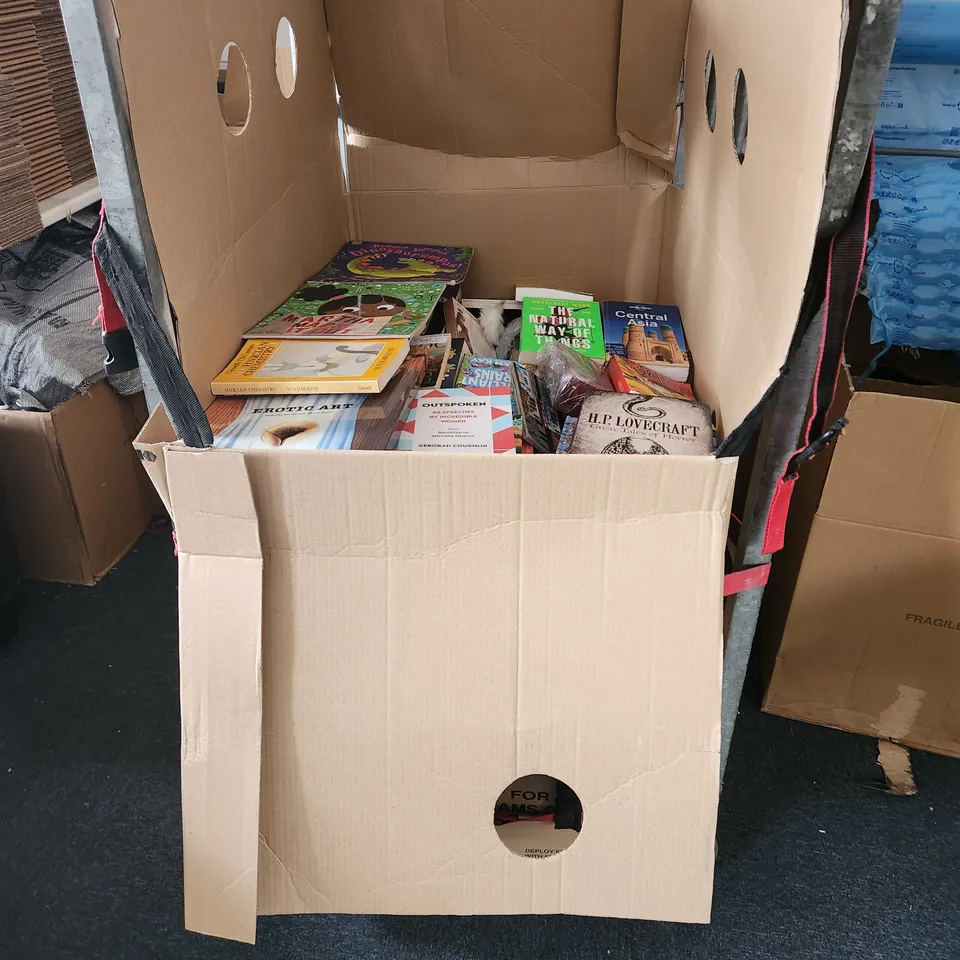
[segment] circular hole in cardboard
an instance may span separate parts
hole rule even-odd
[[[717,86],[716,67],[714,57],[711,50],[707,52],[704,76],[704,89],[706,116],[709,128],[712,133],[715,129],[717,110]]]
[[[278,22],[276,35],[275,56],[276,73],[279,86],[284,97],[289,99],[293,94],[296,86],[298,67],[298,53],[295,33],[292,25],[287,17],[283,15]]]
[[[733,140],[735,153],[740,164],[744,163],[747,146],[748,128],[748,96],[746,79],[742,69],[738,69],[734,83]]]
[[[231,41],[226,44],[221,54],[218,71],[217,90],[221,114],[228,131],[233,135],[238,136],[244,132],[248,123],[251,110],[251,94],[249,76],[246,60],[238,45]]]
[[[583,819],[582,803],[573,789],[557,778],[544,774],[532,774],[520,777],[508,785],[497,798],[494,811],[494,825],[501,842],[515,855],[527,858],[542,859],[556,855],[569,848],[579,837]]]

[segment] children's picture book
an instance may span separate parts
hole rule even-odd
[[[445,362],[445,366],[440,385],[441,389],[449,389],[457,386],[457,379],[461,365],[473,356],[465,339],[460,337],[453,337]]]
[[[711,455],[715,449],[711,409],[705,404],[676,399],[604,392],[589,394],[583,401],[570,450],[570,454],[602,454]]]
[[[416,391],[408,400],[406,412],[398,428],[396,449],[402,451],[438,451],[516,453],[510,387],[463,387],[447,389]]]
[[[568,300],[554,300],[538,298],[524,298],[519,358],[520,363],[537,364],[540,349],[549,342],[557,341],[564,344],[584,356],[602,361],[605,356],[600,304],[594,301]]]
[[[532,369],[520,363],[512,363],[514,378],[514,390],[520,407],[522,440],[530,445],[537,453],[552,453],[554,449],[554,440],[551,436],[541,404],[539,391]]]
[[[695,400],[695,395],[690,384],[672,379],[664,375],[658,370],[617,355],[612,355],[607,362],[606,370],[613,387],[617,392],[672,397],[688,400]]]
[[[447,334],[439,334],[414,337],[410,339],[410,357],[423,357],[425,364],[424,380],[419,384],[419,388],[431,388],[440,386],[445,372],[445,364],[451,348],[451,337]]]
[[[409,339],[331,341],[325,340],[254,340],[245,341],[238,355],[211,384],[211,392],[215,395],[351,393],[380,393],[399,368],[409,351]]]
[[[690,379],[691,365],[679,308],[668,305],[656,305],[605,300],[602,304],[603,330],[607,354],[622,356],[655,370],[674,380],[686,382]]]
[[[446,285],[456,285],[462,283],[468,271],[474,252],[473,247],[463,247],[381,242],[352,242],[344,245],[338,254],[318,273],[318,278],[337,281],[358,280],[393,281],[411,281],[424,280],[440,282]]]
[[[350,394],[217,397],[206,411],[214,437],[214,448],[243,449],[311,449],[332,450],[351,449],[382,450],[388,448],[398,418],[402,413],[411,390],[416,389],[424,372],[425,364],[423,357],[409,357],[381,394]]]
[[[350,282],[332,283],[314,278],[305,282],[284,304],[245,333],[244,338],[299,338],[328,339],[406,337],[416,336],[424,330],[445,289],[444,283],[405,283]]]

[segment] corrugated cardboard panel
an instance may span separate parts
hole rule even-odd
[[[533,284],[593,292],[598,297],[654,297],[656,293],[667,187],[661,172],[622,148],[580,161],[452,157],[432,151],[354,139],[348,151],[352,195],[357,233],[365,239],[404,238],[408,241],[475,245],[477,251],[465,284],[467,296],[512,298],[517,284]]]
[[[145,408],[142,395],[134,398],[119,397],[106,383],[101,383],[53,411],[52,417],[66,475],[94,578],[102,577],[143,533],[153,516],[161,512],[160,504],[141,468],[131,444],[145,418]]]
[[[819,515],[842,520],[960,540],[960,404],[907,396],[894,396],[881,393],[855,393],[846,412],[850,422],[839,440],[818,511]]]
[[[0,489],[4,499],[5,513],[17,550],[20,571],[23,577],[92,585],[94,577],[60,453],[52,417],[49,413],[0,410]]]
[[[691,4],[689,0],[673,0],[669,2],[651,2],[647,0],[624,0],[621,25],[617,112],[618,129],[621,140],[632,148],[656,157],[672,160],[675,154],[677,126],[677,100]]]
[[[556,912],[705,921],[709,916],[718,779],[722,552],[736,463],[705,458],[512,458],[291,451],[287,457],[247,453],[264,554],[263,767],[260,833],[259,912],[507,913]],[[583,832],[571,849],[551,861],[520,859],[503,848],[492,825],[493,803],[514,777],[527,772],[559,776],[577,791],[585,807]]]
[[[116,0],[121,56],[141,180],[171,302],[177,314],[184,367],[200,397],[209,399],[209,381],[235,353],[241,333],[283,301],[305,277],[320,268],[347,238],[346,215],[336,129],[337,107],[322,4],[313,0],[264,0],[255,4],[210,0],[200,7],[190,0]],[[238,137],[228,131],[218,106],[217,81],[221,53],[228,42],[236,43],[247,65],[251,99],[249,123]],[[299,55],[296,89],[288,100],[281,94],[275,71],[276,24],[286,15],[294,27]]]
[[[958,466],[960,404],[902,394],[917,388],[873,382],[871,392],[854,393],[845,412],[850,422],[836,442],[818,511],[809,536],[764,706],[770,712],[896,740],[960,757],[960,707],[956,679],[960,672],[960,605],[956,588],[960,578],[960,470]]]
[[[621,0],[525,0],[405,0],[326,0],[335,66],[345,122],[363,134],[449,153],[485,157],[550,156],[580,158],[612,148],[618,142],[615,116]]]
[[[370,138],[351,132],[347,138],[347,158],[351,193],[420,191],[507,190],[634,185],[667,182],[664,171],[622,145],[579,160],[562,160],[544,157],[484,158],[456,155]]]
[[[695,360],[698,395],[721,412],[726,431],[738,425],[774,380],[786,356],[800,308],[821,209],[826,162],[832,129],[846,7],[841,0],[771,5],[767,0],[693,0],[685,70],[685,189],[679,197],[675,247],[663,257],[660,299],[681,305],[688,340]],[[747,81],[748,131],[743,164],[738,163],[733,138],[735,77],[741,69]],[[712,133],[707,121],[705,69],[708,51],[712,52],[716,69],[716,124]]]
[[[179,548],[182,810],[183,814],[185,923],[190,930],[252,942],[255,937],[260,770],[262,563],[256,514],[243,458],[209,451],[200,455],[182,447],[168,451],[166,461]]]
[[[818,516],[813,526],[764,707],[769,712],[895,740],[910,745],[960,757],[960,699],[957,694],[957,678],[960,674],[960,605],[956,596],[960,577],[960,540]],[[960,502],[954,477],[953,514]]]
[[[169,420],[164,407],[161,403],[154,410],[135,439],[134,445],[138,458],[168,513],[172,512],[165,460],[167,447],[177,440],[176,433]]]

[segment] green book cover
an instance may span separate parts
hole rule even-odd
[[[540,349],[551,341],[559,341],[584,356],[602,361],[605,356],[600,304],[594,301],[524,298],[523,305],[519,362],[537,364]]]

